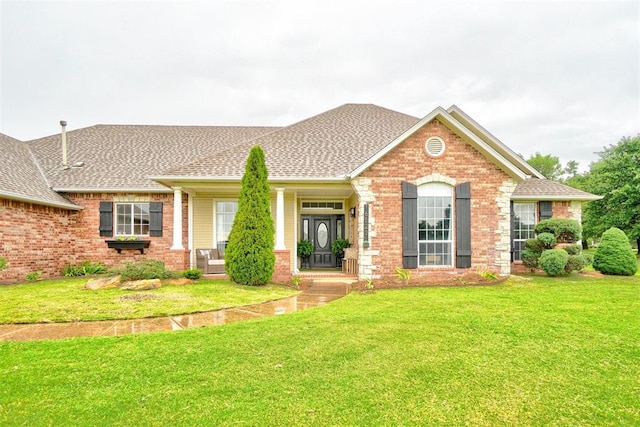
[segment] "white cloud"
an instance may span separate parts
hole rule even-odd
[[[327,1],[101,2],[29,2],[7,1],[0,3],[1,50],[0,79],[0,132],[25,140],[58,132],[58,120],[67,119],[70,129],[104,123],[247,125],[285,125],[348,102],[372,103],[421,117],[440,104],[445,108],[455,103],[516,151],[528,156],[538,152],[559,156],[563,162],[575,159],[585,168],[603,146],[640,131],[640,5],[634,1],[598,2],[512,1],[476,2],[386,1],[350,2]]]

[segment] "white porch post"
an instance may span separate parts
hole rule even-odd
[[[286,249],[285,245],[284,226],[285,223],[284,218],[284,188],[276,188],[277,193],[276,206],[276,235],[275,250],[281,250]]]
[[[174,193],[173,232],[173,243],[170,249],[175,250],[180,250],[184,249],[182,241],[182,225],[183,221],[182,214],[182,187],[173,187]]]

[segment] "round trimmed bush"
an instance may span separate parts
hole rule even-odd
[[[565,266],[565,270],[568,274],[573,271],[580,271],[584,269],[588,264],[587,259],[583,255],[577,254],[579,255],[569,255],[568,260]]]
[[[574,243],[581,239],[582,235],[582,228],[579,222],[573,219],[563,218],[551,218],[540,221],[535,227],[535,231],[537,234],[546,233],[550,233],[554,235],[558,242],[569,243]]]
[[[525,245],[524,246],[525,250],[528,250],[539,254],[537,255],[540,255],[545,249],[545,248],[542,242],[535,238],[531,239],[529,239],[525,241]]]
[[[580,245],[576,244],[570,244],[563,247],[563,249],[570,255],[578,255],[580,254],[582,249]]]
[[[603,233],[601,242],[596,251],[593,264],[594,269],[606,275],[621,275],[630,276],[635,274],[637,270],[637,261],[628,239],[624,232],[617,228],[613,227]]]
[[[552,249],[556,244],[556,238],[553,234],[546,232],[545,232],[538,234],[537,239],[541,242],[545,249]]]
[[[557,276],[562,275],[566,273],[565,268],[568,261],[569,257],[568,253],[562,249],[551,249],[543,252],[539,260],[540,267],[550,276]]]
[[[541,253],[526,249],[521,253],[521,258],[523,265],[532,270],[538,269],[539,264],[539,260]]]

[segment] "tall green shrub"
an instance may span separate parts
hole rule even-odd
[[[274,239],[275,228],[270,210],[270,188],[267,181],[268,173],[265,162],[264,151],[258,146],[254,146],[251,150],[247,161],[242,181],[242,186],[238,202],[238,208],[230,234],[225,253],[225,269],[231,280],[237,283],[254,286],[265,285],[270,281],[275,268]]]
[[[608,275],[623,275],[630,276],[635,274],[637,270],[637,261],[634,252],[631,248],[628,238],[622,230],[612,227],[603,233],[601,242],[595,254],[594,259],[593,266],[596,270]]]

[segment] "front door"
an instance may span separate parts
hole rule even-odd
[[[344,215],[331,215],[326,214],[322,215],[302,215],[302,236],[309,239],[313,245],[313,253],[309,260],[309,268],[336,268],[336,259],[331,250],[332,242],[344,235]]]
[[[314,251],[312,255],[311,268],[326,268],[335,267],[335,263],[333,255],[331,251],[331,244],[335,237],[335,231],[333,228],[333,222],[331,216],[313,216],[311,219],[311,240],[314,246]]]

